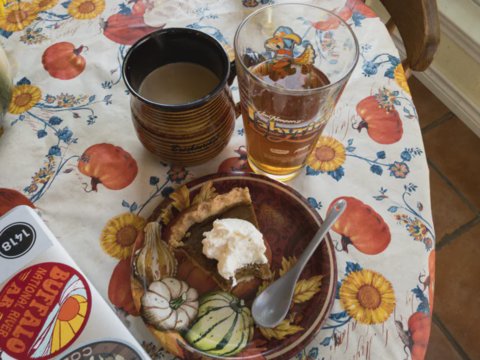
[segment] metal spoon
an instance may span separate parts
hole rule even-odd
[[[308,261],[328,231],[345,209],[347,204],[345,200],[341,199],[335,203],[327,215],[325,220],[294,266],[285,274],[267,287],[253,302],[252,313],[254,321],[261,327],[272,328],[278,325],[287,315],[293,295],[296,282]]]

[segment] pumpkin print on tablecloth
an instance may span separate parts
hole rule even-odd
[[[347,248],[349,244],[353,245],[357,250],[365,254],[371,255],[375,255],[384,251],[389,244],[391,239],[390,231],[388,226],[380,215],[371,207],[365,204],[359,200],[353,197],[340,197],[332,201],[329,210],[334,202],[340,199],[344,199],[347,203],[346,209],[337,221],[332,227],[332,230],[342,235],[341,245],[343,250],[348,252]]]
[[[434,296],[435,284],[435,263],[436,253],[434,248],[430,253],[428,262],[429,274],[428,282],[429,292],[429,297],[430,313],[433,313]]]
[[[392,104],[389,103],[389,100],[383,102],[383,94],[389,91],[384,91],[375,96],[369,96],[359,102],[356,107],[357,113],[362,119],[356,128],[359,132],[366,127],[369,136],[371,139],[380,144],[392,144],[397,142],[402,138],[403,132],[403,126],[399,114]]]
[[[76,77],[85,70],[86,60],[81,54],[85,47],[82,45],[76,48],[71,42],[59,42],[48,47],[42,55],[42,63],[44,68],[52,77],[64,80],[72,79]]]
[[[33,204],[29,199],[19,192],[15,190],[6,188],[0,188],[0,216],[2,216],[9,211],[15,207],[21,205],[26,205],[35,208]]]
[[[395,308],[395,295],[391,283],[379,273],[370,270],[362,269],[362,270],[350,272],[343,281],[339,291],[340,302],[349,315],[361,323],[366,324],[379,324],[384,322],[388,319]]]
[[[129,314],[134,316],[138,316],[139,312],[134,303],[133,300],[130,281],[131,268],[130,263],[130,259],[123,259],[115,267],[111,276],[108,288],[108,297],[110,301],[114,306],[123,310]]]
[[[355,17],[354,21],[355,25],[360,19],[378,17],[373,10],[372,10],[360,0],[347,0],[344,6],[338,10],[333,12],[344,21],[347,22],[353,17]],[[333,16],[329,16],[326,20],[319,21],[312,24],[314,28],[321,31],[325,31],[337,29],[340,25],[340,21],[337,17]]]
[[[0,28],[8,32],[14,32],[22,30],[32,23],[37,17],[37,13],[33,5],[27,2],[10,1],[4,10],[4,14],[0,17]]]
[[[242,145],[242,146],[233,151],[239,155],[238,157],[231,157],[224,160],[219,166],[217,172],[222,173],[248,172],[253,172],[248,163],[246,147]]]
[[[112,14],[107,20],[100,23],[103,30],[103,34],[110,40],[123,45],[131,45],[144,36],[156,30],[158,30],[164,27],[163,25],[156,27],[146,25],[144,19],[144,15],[146,7],[145,3],[141,0],[137,0],[133,6],[131,13],[127,14],[123,13]]]
[[[129,258],[132,253],[133,248],[138,235],[142,232],[146,221],[141,217],[132,213],[124,213],[109,220],[102,231],[100,239],[100,244],[103,250],[108,254],[113,257],[121,260]]]
[[[11,99],[8,109],[11,114],[21,114],[27,111],[37,104],[40,100],[42,95],[40,89],[36,86],[28,84],[23,84],[14,86]]]
[[[418,311],[413,313],[408,320],[408,330],[404,330],[401,321],[396,321],[397,330],[400,337],[406,348],[410,350],[412,360],[423,360],[426,354],[431,330],[431,319],[428,313]]]
[[[120,147],[105,143],[90,146],[81,156],[78,163],[78,169],[83,174],[91,177],[91,185],[93,191],[97,191],[98,184],[102,184],[107,188],[113,190],[119,190],[124,188],[131,184],[137,175],[138,169],[135,159],[127,152]]]

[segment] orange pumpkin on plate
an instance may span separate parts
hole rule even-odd
[[[0,216],[3,216],[7,212],[17,206],[22,205],[27,205],[33,208],[36,208],[33,204],[29,199],[19,192],[15,190],[6,188],[0,188]]]
[[[390,242],[391,236],[389,228],[381,216],[371,207],[365,204],[359,200],[353,197],[340,197],[331,202],[329,210],[338,199],[343,199],[347,202],[347,206],[344,212],[333,226],[332,230],[342,235],[342,249],[346,252],[349,244],[353,245],[356,249],[365,254],[371,255],[375,255],[384,251]]]
[[[131,315],[138,316],[140,311],[136,307],[133,300],[130,280],[131,270],[130,259],[124,259],[119,262],[114,269],[109,282],[108,291],[108,296],[112,304],[117,307],[122,309]]]
[[[91,185],[93,191],[97,191],[97,185],[102,184],[107,188],[113,190],[120,190],[131,184],[137,175],[138,169],[135,159],[127,152],[120,147],[109,144],[103,143],[90,146],[81,156],[78,163],[78,169],[83,174],[91,177]]]
[[[381,106],[375,96],[369,96],[358,103],[356,107],[357,113],[362,119],[357,128],[359,132],[365,127],[371,139],[380,144],[393,144],[400,140],[403,134],[403,127],[402,122],[398,113],[394,108],[388,109]]]
[[[81,53],[85,47],[82,45],[77,48],[70,42],[59,42],[52,45],[45,50],[42,56],[42,63],[45,69],[52,77],[64,80],[72,79],[76,77],[85,70],[86,62],[85,58],[81,54]]]

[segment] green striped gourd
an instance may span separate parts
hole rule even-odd
[[[212,355],[227,356],[235,355],[242,351],[253,337],[254,325],[250,310],[246,306],[242,300],[226,292],[217,291],[206,295],[200,299],[199,310],[198,316],[185,336],[185,338],[192,347]]]

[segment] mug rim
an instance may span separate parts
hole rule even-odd
[[[322,7],[310,4],[289,2],[285,3],[273,4],[257,9],[249,15],[239,24],[234,37],[234,50],[236,62],[240,64],[247,74],[249,76],[260,83],[261,85],[278,93],[293,95],[302,95],[311,94],[325,90],[337,85],[350,77],[356,67],[357,66],[360,54],[359,43],[357,37],[349,25],[339,16],[333,12]],[[309,7],[323,11],[337,18],[343,26],[344,24],[353,38],[355,47],[355,55],[351,66],[346,73],[334,82],[318,87],[310,89],[288,89],[273,85],[266,82],[256,75],[251,72],[245,64],[242,58],[238,52],[238,48],[237,44],[239,40],[239,35],[241,30],[248,21],[259,13],[265,11],[270,8],[275,8],[288,6],[292,5]]]
[[[204,32],[195,29],[178,27],[173,27],[169,28],[165,28],[154,31],[137,40],[128,50],[124,58],[122,66],[122,77],[126,86],[130,93],[141,101],[151,106],[163,109],[169,111],[180,111],[194,109],[206,103],[219,94],[223,90],[227,83],[231,71],[228,56],[225,50],[219,41],[212,36]],[[153,101],[139,94],[139,92],[135,90],[129,81],[127,75],[127,64],[133,52],[149,40],[155,36],[165,36],[173,33],[188,35],[192,35],[201,37],[206,40],[211,42],[216,48],[220,50],[221,57],[227,70],[224,77],[220,81],[214,89],[204,96],[191,102],[179,104],[167,104]]]

